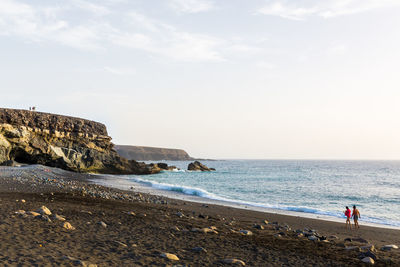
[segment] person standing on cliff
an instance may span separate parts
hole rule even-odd
[[[346,230],[348,225],[350,230],[351,230],[351,219],[350,221],[351,215],[351,211],[348,206],[346,206],[346,210],[345,210],[344,214],[346,217]]]

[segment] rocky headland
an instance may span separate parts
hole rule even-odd
[[[104,124],[79,118],[32,111],[0,108],[0,165],[13,165],[15,162],[29,164],[39,164],[77,172],[107,173],[110,174],[148,174],[160,172],[160,168],[123,158],[115,151],[114,146]]]
[[[121,145],[115,145],[115,149],[119,155],[123,157],[131,160],[152,161],[166,160],[177,161],[186,161],[193,160],[185,150],[179,149],[162,148],[141,146]]]

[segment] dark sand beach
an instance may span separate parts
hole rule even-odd
[[[5,266],[184,266],[242,266],[242,262],[249,266],[365,266],[361,259],[368,254],[376,257],[375,266],[400,266],[400,249],[385,251],[381,249],[384,245],[400,244],[400,230],[362,226],[360,230],[354,231],[345,230],[344,223],[339,223],[299,217],[259,212],[165,198],[133,191],[122,191],[88,183],[89,175],[73,173],[41,166],[29,166],[27,167],[0,167],[0,265]],[[47,216],[28,213],[32,211],[37,212],[43,205],[53,213]],[[175,254],[179,260],[171,260],[161,256],[165,253]],[[327,241],[310,241],[307,235],[316,236]],[[69,222],[75,230],[68,230],[63,227],[64,222]],[[57,219],[54,214],[60,215],[66,220]],[[242,230],[251,231],[252,235],[247,235]],[[237,263],[228,263],[237,258]],[[348,237],[352,241],[344,241]]]

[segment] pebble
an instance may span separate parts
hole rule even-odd
[[[160,257],[166,258],[170,260],[178,261],[179,259],[175,254],[167,253],[163,253],[159,255],[162,256]]]
[[[391,244],[393,245],[386,245],[381,248],[381,250],[385,251],[389,251],[393,249],[398,249],[398,246],[396,245]]]
[[[27,213],[23,210],[19,210],[15,212],[15,214],[20,215],[24,215]]]
[[[132,216],[136,216],[136,214],[132,211],[128,212],[127,213],[127,214]]]
[[[23,203],[27,202],[23,199],[21,199],[21,202]]]
[[[52,214],[50,210],[46,207],[44,206],[43,206],[37,211],[41,214],[47,215],[51,215]]]
[[[268,220],[264,220],[263,223],[267,225],[269,224]]]
[[[373,244],[369,244],[367,245],[359,247],[363,250],[375,251],[376,250]]]
[[[75,226],[74,228],[69,222],[64,222],[63,224],[63,228],[69,230],[75,230]]]
[[[184,215],[182,212],[177,212],[176,215],[181,218],[185,216]]]
[[[361,260],[361,261],[365,263],[373,265],[375,263],[374,259],[373,259],[370,257],[366,257]]]
[[[314,241],[318,241],[319,239],[319,238],[313,235],[312,235],[308,237],[309,240]]]
[[[118,241],[114,241],[114,243],[120,246],[124,247],[128,247],[125,243]]]
[[[256,223],[253,227],[260,230],[264,230],[264,226],[257,224]]]
[[[198,252],[202,252],[207,253],[207,250],[202,247],[196,247],[191,249],[193,250],[191,251]]]
[[[359,259],[360,257],[361,259],[367,257],[369,257],[375,260],[375,261],[377,260],[377,256],[373,253],[370,251],[366,251],[368,252],[364,252],[359,255]]]
[[[66,220],[63,216],[55,214],[51,217],[54,219],[60,221],[65,221]]]
[[[98,223],[98,224],[105,228],[107,227],[107,224],[105,222],[101,221],[99,222]]]
[[[244,266],[246,265],[244,261],[238,259],[232,258],[228,258],[230,259],[226,259],[222,260],[223,263],[230,264],[234,264]]]
[[[37,217],[34,218],[39,218],[43,220],[43,221],[52,222],[48,215],[41,215]]]
[[[355,246],[348,246],[350,247],[345,247],[345,250],[350,251],[354,250],[361,251],[361,249],[359,247]]]
[[[241,233],[243,235],[252,235],[253,233],[251,231],[247,230],[240,230],[239,233]]]
[[[35,217],[40,216],[40,213],[32,211],[27,212],[28,215],[31,215]]]

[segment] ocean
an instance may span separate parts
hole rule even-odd
[[[225,160],[221,161],[201,161],[209,167],[217,168],[215,172],[195,172],[185,171],[189,162],[181,161],[163,161],[169,165],[174,165],[181,169],[180,171],[166,171],[155,175],[139,176],[133,175],[117,176],[124,181],[125,189],[131,182],[133,186],[138,183],[146,187],[210,199],[245,205],[249,207],[266,208],[282,212],[287,211],[294,212],[298,215],[318,215],[333,219],[344,218],[343,212],[346,206],[357,206],[361,214],[360,225],[364,222],[395,227],[400,227],[400,161],[361,161],[339,160]],[[120,187],[118,183],[114,183],[109,178],[109,186]]]

